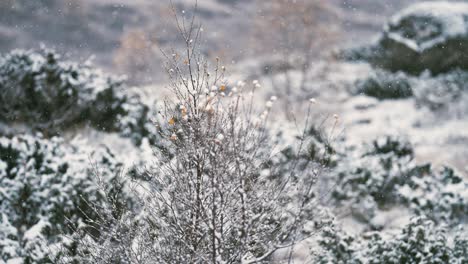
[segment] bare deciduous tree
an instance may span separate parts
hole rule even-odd
[[[284,96],[286,107],[289,108],[292,102],[291,94],[295,94],[295,88],[304,93],[309,77],[310,68],[314,60],[325,57],[335,42],[339,33],[339,13],[337,9],[330,1],[316,0],[275,0],[271,1],[257,1],[257,18],[255,23],[256,31],[254,40],[260,43],[260,52],[267,52],[268,56],[277,59],[265,65],[265,73],[271,76],[272,85],[276,93]],[[291,70],[295,71],[298,75],[292,75]]]
[[[280,162],[272,157],[282,155],[282,151],[275,152],[275,146],[267,128],[269,109],[277,98],[271,98],[262,114],[254,105],[253,98],[257,83],[249,87],[241,82],[234,86],[227,83],[224,78],[225,69],[217,60],[211,72],[209,64],[198,51],[202,30],[193,17],[186,18],[184,13],[181,17],[176,15],[177,24],[185,45],[185,52],[164,53],[167,60],[167,70],[171,80],[170,87],[175,99],[165,101],[158,127],[165,149],[154,152],[156,163],[145,171],[147,180],[139,183],[133,188],[140,210],[133,211],[129,210],[116,214],[111,197],[108,208],[96,208],[101,217],[79,232],[73,238],[77,244],[76,257],[62,260],[63,262],[98,263],[258,263],[271,262],[273,254],[282,248],[289,250],[286,261],[292,262],[294,246],[299,242],[313,235],[319,227],[313,223],[322,212],[315,201],[314,187],[322,167],[309,155],[305,131],[300,137],[297,148],[286,156],[287,162]],[[100,232],[88,232],[96,229]]]
[[[115,65],[122,71],[127,73],[132,81],[137,82],[143,82],[144,77],[147,76],[149,71],[156,68],[154,64],[161,63],[161,59],[158,55],[158,44],[156,40],[149,37],[143,30],[137,29],[133,29],[123,34],[120,40],[120,47],[115,51],[114,60]]]

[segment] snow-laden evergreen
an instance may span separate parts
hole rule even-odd
[[[98,205],[104,202],[104,191],[99,189],[99,181],[107,182],[107,187],[112,188],[110,183],[118,176],[122,165],[116,161],[112,153],[105,147],[95,147],[91,148],[70,144],[66,144],[59,138],[44,139],[41,134],[35,135],[19,135],[12,137],[0,137],[0,263],[21,259],[23,263],[46,263],[63,246],[74,246],[69,244],[64,236],[72,234],[74,229],[80,227],[90,218],[94,218],[95,212],[91,210],[90,205]]]
[[[384,227],[375,222],[380,213],[393,207],[403,205],[409,208],[416,215],[421,215],[429,218],[438,223],[455,224],[464,223],[468,214],[468,182],[458,175],[453,169],[446,167],[440,172],[433,170],[430,164],[418,165],[414,160],[414,153],[411,144],[403,139],[392,137],[384,137],[376,139],[372,144],[359,148],[353,152],[349,150],[345,157],[337,162],[337,167],[332,170],[332,178],[330,182],[333,186],[332,196],[338,205],[349,204],[353,216],[360,221],[370,224],[374,228],[380,229]]]
[[[445,263],[464,264],[468,258],[468,248],[467,231],[462,229],[458,230],[456,235],[451,239],[446,229],[425,218],[413,218],[403,229],[395,234],[384,234],[377,232],[368,232],[361,237],[351,236],[341,229],[334,226],[326,227],[322,235],[319,239],[320,248],[315,258],[316,263],[331,263],[370,264],[387,263],[391,264],[406,263],[424,263],[441,264]]]
[[[0,56],[0,115],[0,121],[12,126],[23,125],[34,131],[41,131],[45,135],[55,135],[66,129],[79,127],[84,124],[89,125],[99,130],[110,132],[118,132],[126,137],[130,137],[136,144],[140,144],[143,138],[148,138],[153,144],[155,140],[151,117],[153,111],[149,105],[144,104],[136,94],[125,93],[122,78],[112,77],[93,67],[91,62],[77,63],[68,61],[52,50],[43,49],[39,51],[23,50],[15,50]],[[4,131],[0,130],[0,133],[14,134],[14,131]]]

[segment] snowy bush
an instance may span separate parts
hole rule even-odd
[[[349,91],[353,94],[363,94],[377,98],[381,100],[413,97],[417,106],[427,108],[433,112],[437,112],[442,110],[448,113],[462,115],[468,112],[466,105],[468,98],[468,88],[466,84],[468,80],[468,72],[461,70],[455,70],[445,73],[433,76],[428,72],[423,73],[417,77],[407,75],[402,72],[393,73],[383,70],[373,70],[367,78],[357,80]]]
[[[458,223],[464,220],[468,212],[468,198],[466,194],[467,182],[455,174],[453,170],[446,168],[438,174],[432,170],[429,164],[423,165],[416,165],[413,161],[413,148],[408,142],[395,137],[383,137],[374,141],[371,145],[347,154],[345,158],[338,161],[338,165],[333,172],[332,182],[334,186],[332,196],[338,204],[350,204],[353,216],[362,221],[369,222],[381,210],[385,210],[399,204],[407,205],[414,213],[428,217],[437,222]]]
[[[116,161],[111,153],[106,148],[97,148],[92,151],[66,144],[59,138],[44,139],[40,136],[19,135],[11,138],[0,137],[0,263],[16,260],[22,260],[17,263],[41,263],[48,262],[50,255],[58,246],[74,246],[63,239],[63,234],[71,234],[73,230],[84,224],[86,220],[96,218],[94,211],[90,209],[90,204],[102,204],[104,194],[98,187],[98,179],[94,174],[95,169],[99,170],[100,179],[109,184],[119,173],[121,164]],[[112,192],[110,186],[108,191]]]
[[[353,263],[353,255],[357,249],[355,246],[356,241],[358,238],[348,235],[339,228],[338,228],[334,224],[327,226],[320,232],[320,236],[318,238],[318,244],[320,251],[317,255],[316,263],[326,264],[331,263],[343,264],[346,263]]]
[[[121,83],[104,76],[87,65],[79,65],[63,61],[54,51],[46,51],[38,52],[17,50],[2,56],[0,60],[0,87],[2,91],[0,99],[2,107],[0,114],[1,119],[8,122],[23,122],[30,123],[33,127],[45,130],[70,126],[84,120],[88,120],[95,126],[105,130],[114,128],[117,114],[122,113],[121,105],[124,99],[117,95],[117,89]]]
[[[158,132],[154,122],[158,120],[157,112],[155,106],[156,105],[148,105],[142,102],[138,95],[129,94],[121,106],[123,110],[123,114],[119,114],[117,117],[118,122],[117,125],[117,129],[120,135],[130,138],[139,147],[143,139],[147,139],[151,146],[155,146],[159,148],[163,148],[160,143]]]
[[[387,240],[383,238],[376,232],[367,243],[367,246],[364,254],[366,263],[435,263],[465,263],[468,258],[467,251],[458,251],[459,247],[467,243],[466,238],[460,237],[456,237],[452,244],[446,232],[443,228],[437,228],[434,222],[428,221],[423,218],[415,218],[401,232],[399,235]]]
[[[317,263],[367,263],[371,264],[384,263],[394,264],[401,263],[455,263],[460,264],[465,263],[468,258],[468,252],[465,247],[468,242],[463,233],[451,239],[444,228],[438,227],[432,222],[424,218],[414,218],[411,222],[402,229],[400,233],[395,235],[389,234],[383,235],[377,232],[366,233],[362,237],[348,235],[339,229],[324,230],[323,235],[318,239],[321,250],[316,257]]]
[[[92,67],[89,63],[81,64],[72,63],[64,60],[56,53],[50,50],[43,50],[39,52],[15,50],[0,57],[0,116],[0,120],[10,124],[15,123],[23,123],[46,134],[53,135],[64,129],[73,126],[78,126],[83,123],[87,123],[100,130],[107,131],[116,131],[133,139],[135,143],[140,144],[142,139],[146,137],[155,143],[155,134],[150,118],[151,113],[150,106],[143,104],[139,98],[123,92],[122,81],[105,75]]]
[[[179,104],[174,106],[167,117],[172,127],[163,130],[169,148],[174,155],[162,153],[156,157],[159,166],[148,170],[149,181],[143,184],[145,190],[138,194],[142,211],[134,212],[130,210],[120,218],[103,221],[99,227],[109,231],[97,237],[87,234],[78,240],[78,251],[82,252],[80,262],[93,263],[119,262],[123,261],[144,263],[205,262],[267,262],[275,251],[313,234],[314,228],[306,223],[320,216],[314,198],[314,185],[320,169],[313,162],[296,159],[292,160],[286,173],[276,173],[277,166],[269,166],[267,174],[263,166],[269,159],[268,140],[264,138],[263,127],[257,128],[247,120],[242,121],[235,109],[235,104],[229,103],[226,107],[226,112],[194,112],[192,104],[183,105],[187,112],[188,120],[184,122],[185,110],[181,111]],[[224,101],[217,92],[211,103],[215,109]],[[100,214],[109,215],[104,207],[98,209]],[[270,175],[278,175],[274,180]],[[205,110],[206,103],[202,103]]]
[[[394,99],[411,97],[413,93],[411,85],[411,79],[403,73],[401,72],[395,74],[393,73],[381,70],[373,70],[367,79],[359,80],[355,83],[355,87],[353,93],[360,94],[360,93],[380,99]]]
[[[337,154],[338,154],[334,147],[332,143],[337,143],[332,141],[337,139],[329,138],[326,133],[323,128],[323,127],[312,125],[307,132],[307,135],[310,139],[308,146],[308,150],[307,154],[309,158],[314,160],[327,166],[332,167],[336,166],[337,158],[338,160]]]
[[[291,163],[296,163],[297,169],[302,171],[307,169],[308,165],[312,162],[322,165],[322,172],[335,166],[337,159],[336,152],[332,145],[329,138],[326,137],[324,130],[320,127],[312,125],[307,129],[305,130],[302,136],[294,137],[298,140],[305,139],[299,152],[297,146],[284,142],[292,142],[289,140],[285,139],[285,135],[281,132],[275,135],[270,133],[272,131],[265,131],[268,135],[271,141],[269,144],[280,146],[278,152],[268,158],[262,166],[265,172],[268,172],[269,178],[273,180],[284,175],[290,174],[291,167]]]
[[[465,181],[451,169],[446,167],[441,172],[437,173],[432,172],[427,175],[411,178],[411,182],[397,189],[402,199],[402,202],[406,204],[418,214],[424,215],[437,222],[456,223],[462,222],[467,219],[468,213],[468,182]]]
[[[416,75],[428,70],[433,74],[445,73],[458,68],[467,69],[468,65],[464,58],[467,52],[468,34],[467,27],[468,5],[463,2],[432,1],[416,3],[399,12],[392,17],[375,43],[368,46],[342,52],[342,57],[354,60],[366,60],[375,65],[393,72],[402,71]]]
[[[413,152],[412,148],[407,141],[400,140],[393,137],[383,137],[376,140],[370,145],[356,151],[357,153],[350,152],[343,160],[338,161],[338,167],[333,171],[334,177],[331,183],[336,184],[333,190],[332,195],[338,203],[351,203],[355,216],[365,221],[369,220],[375,215],[377,208],[383,208],[398,201],[398,195],[396,187],[405,184],[409,179],[413,172],[412,160]]]
[[[468,73],[465,71],[459,70],[455,70],[447,73],[438,75],[434,77],[426,74],[421,75],[419,79],[414,83],[413,87],[416,104],[422,107],[426,107],[434,111],[444,109],[453,109],[457,103],[464,104],[466,103],[468,91]]]

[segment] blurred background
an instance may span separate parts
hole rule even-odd
[[[131,83],[140,84],[161,80],[162,74],[160,49],[173,45],[177,38],[177,33],[169,0],[37,0],[1,0],[0,5],[0,52],[6,52],[16,48],[28,49],[33,48],[37,49],[42,44],[67,54],[72,58],[82,60],[94,55],[96,65],[113,72],[127,74]],[[337,47],[362,44],[382,29],[383,25],[389,16],[406,5],[418,1],[410,0],[388,0],[383,1],[363,0],[304,0],[290,1],[284,0],[272,1],[250,0],[198,0],[198,17],[205,28],[206,52],[208,56],[217,56],[234,63],[253,56],[269,56],[312,49],[311,56],[324,56]],[[174,6],[180,10],[193,10],[194,0],[173,0]]]

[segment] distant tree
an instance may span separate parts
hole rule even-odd
[[[308,80],[310,67],[314,59],[323,57],[334,43],[339,32],[339,13],[337,9],[330,1],[314,0],[273,0],[271,1],[256,1],[257,17],[255,21],[255,36],[253,40],[261,44],[256,45],[258,52],[263,53],[274,60],[265,65],[265,73],[270,75],[275,92],[285,98],[287,106],[292,103],[288,100],[295,100],[291,96],[295,90],[305,91]],[[291,69],[300,74],[296,77],[291,74]]]
[[[154,71],[154,66],[162,64],[158,44],[155,38],[152,38],[142,30],[136,29],[127,31],[122,35],[119,48],[115,51],[114,62],[119,69],[127,74],[131,80],[137,83],[141,83],[144,82],[144,78],[149,76],[149,72]]]

